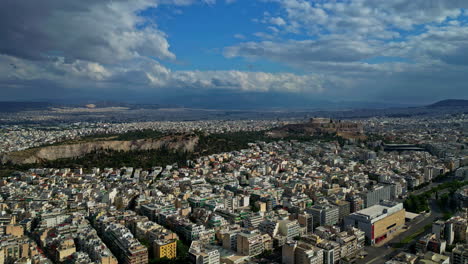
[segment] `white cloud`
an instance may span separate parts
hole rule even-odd
[[[387,45],[390,47],[387,54],[410,58],[415,61],[420,61],[428,63],[443,63],[462,66],[468,66],[468,27],[455,23],[456,24],[451,23],[446,26],[428,26],[427,31],[421,34],[408,37],[406,41],[400,42],[392,42]]]
[[[271,26],[267,26],[269,27],[267,28],[275,34],[279,32],[279,29],[275,27]]]
[[[236,34],[235,33],[234,38],[241,39],[245,39],[246,38],[245,35],[241,34]]]
[[[269,20],[270,23],[277,26],[282,26],[286,24],[286,22],[280,17],[271,17]]]
[[[378,43],[368,43],[363,41],[351,40],[346,40],[331,37],[321,40],[313,40],[277,42],[268,41],[258,42],[245,42],[238,45],[226,48],[224,53],[226,57],[230,58],[240,56],[255,58],[267,58],[279,62],[299,64],[306,63],[313,61],[357,61],[369,58],[378,54]]]
[[[259,38],[266,39],[273,39],[274,37],[273,35],[263,32],[255,32],[253,35]]]
[[[82,60],[103,63],[116,63],[123,60],[128,60],[146,56],[150,56],[161,59],[174,59],[175,55],[169,50],[169,44],[164,33],[158,29],[155,24],[137,15],[137,11],[156,6],[157,2],[146,0],[125,1],[121,0],[111,1],[63,1],[47,0],[32,3],[24,0],[6,2],[0,11],[0,15],[3,19],[0,27],[4,33],[0,45],[0,53],[36,60],[45,60],[52,59],[57,56],[62,56],[68,61]],[[16,13],[10,10],[21,10]],[[185,4],[179,0],[174,2]],[[44,10],[38,14],[37,10]],[[144,29],[136,29],[140,26]]]
[[[205,4],[212,5],[216,4],[216,0],[202,0]]]
[[[432,22],[439,23],[444,21],[448,18],[455,18],[462,14],[461,8],[468,8],[468,1],[458,0],[415,0],[411,1],[391,0],[352,0],[343,2],[333,1],[280,0],[266,0],[278,3],[285,15],[285,32],[301,32],[313,35],[325,32],[355,34],[379,38],[390,38],[398,36],[393,29],[412,30],[415,26]]]
[[[368,96],[394,98],[407,96],[445,96],[442,87],[451,91],[459,91],[468,80],[463,72],[468,70],[468,26],[456,20],[468,5],[468,1],[450,0],[417,1],[385,0],[315,1],[295,0],[269,0],[281,6],[279,14],[285,22],[281,27],[277,27],[277,36],[296,34],[301,39],[308,35],[307,40],[278,39],[267,41],[249,41],[225,48],[224,54],[227,58],[240,57],[251,59],[265,59],[294,67],[299,70],[321,75],[326,94],[338,96]],[[263,15],[262,22],[272,25],[274,17],[269,13]]]
[[[190,89],[230,90],[253,91],[260,91],[265,92],[269,91],[323,93],[322,81],[319,75],[299,75],[288,73],[277,73],[230,71],[173,71],[152,60],[137,61],[124,67],[120,66],[107,67],[97,63],[78,61],[67,63],[62,59],[46,62],[31,62],[23,59],[2,55],[0,59],[0,83],[15,81],[39,81],[44,80],[53,81],[65,89],[75,87],[77,81],[85,83],[92,83],[97,87],[111,89],[116,85],[133,87],[130,89],[160,89],[169,91],[175,88]]]
[[[466,24],[454,20],[464,12],[461,8],[467,8],[468,0],[416,0],[412,1],[388,0],[313,1],[299,0],[263,0],[277,3],[281,10],[265,12],[257,20],[264,29],[252,35],[262,39],[249,42],[243,34],[232,35],[242,43],[225,48],[224,54],[227,58],[240,57],[251,59],[265,59],[293,67],[306,74],[250,72],[232,70],[220,71],[173,71],[153,60],[174,61],[177,57],[171,50],[166,33],[160,30],[155,20],[147,20],[136,14],[140,11],[160,5],[186,6],[195,3],[213,5],[216,0],[124,0],[102,1],[87,0],[75,1],[44,0],[40,2],[23,0],[7,1],[0,10],[2,39],[0,43],[0,85],[10,87],[20,86],[40,89],[50,85],[68,89],[122,89],[144,91],[201,90],[279,92],[318,94],[322,96],[393,96],[406,93],[421,94],[443,94],[444,90],[438,88],[450,83],[449,91],[462,90],[468,80],[465,73],[468,66],[468,28]],[[297,34],[297,39],[286,39],[292,35]],[[408,86],[415,87],[413,92]]]

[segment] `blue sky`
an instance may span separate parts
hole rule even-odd
[[[50,99],[59,100],[106,99],[191,105],[190,97],[196,102],[238,100],[240,104],[253,104],[247,99],[258,96],[257,100],[271,100],[271,107],[283,97],[292,108],[301,100],[301,106],[314,106],[315,101],[356,101],[422,104],[448,98],[468,98],[468,16],[468,1],[462,0],[342,0],[99,0],[66,1],[54,0],[33,1],[17,0],[1,4],[0,66],[0,93],[5,100],[27,100]],[[45,11],[38,15],[38,7]]]
[[[278,63],[268,62],[267,60],[247,61],[239,58],[225,59],[222,48],[236,44],[240,41],[260,39],[253,34],[266,29],[264,24],[254,22],[258,17],[262,17],[264,12],[274,12],[276,6],[252,1],[238,1],[232,3],[220,2],[216,4],[206,4],[202,3],[176,9],[171,6],[162,6],[158,8],[152,8],[143,12],[142,16],[155,21],[163,31],[167,33],[171,45],[171,49],[178,57],[177,62],[166,64],[175,70],[248,70],[275,72],[286,71],[298,71]]]

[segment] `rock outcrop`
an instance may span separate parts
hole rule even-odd
[[[7,163],[20,164],[24,164],[39,163],[45,161],[50,161],[65,158],[73,158],[83,156],[97,150],[131,151],[146,150],[154,150],[164,148],[176,151],[180,151],[193,152],[199,140],[199,137],[195,135],[172,135],[157,139],[142,139],[129,141],[111,140],[86,142],[70,144],[56,145],[34,148],[21,151],[7,153],[0,156],[0,160],[3,164]]]
[[[282,127],[276,128],[267,133],[267,135],[273,138],[280,138],[289,136],[294,135],[311,136],[315,135],[332,134],[348,139],[355,138],[359,138],[364,139],[365,137],[363,126],[362,124],[353,122],[337,120],[333,120],[328,118],[311,118],[308,123],[294,124],[290,124]]]

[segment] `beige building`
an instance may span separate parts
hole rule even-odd
[[[464,243],[466,244],[457,244],[456,247],[452,250],[451,261],[452,264],[467,264],[468,262],[468,244]]]
[[[418,264],[449,264],[450,262],[450,257],[448,256],[443,255],[431,252],[426,252],[423,257],[419,260]]]
[[[409,264],[415,264],[419,256],[405,252],[401,252],[394,257],[393,256],[393,260],[398,261]]]
[[[282,264],[323,264],[324,258],[324,250],[307,243],[293,241],[295,242],[289,242],[282,246]]]
[[[294,221],[288,220],[282,220],[278,222],[279,224],[279,230],[280,234],[286,237],[288,238],[286,239],[292,239],[295,237],[300,235],[301,233],[301,228],[297,220],[292,220]]]
[[[30,249],[29,251],[30,244],[28,239],[22,238],[13,238],[1,242],[3,243],[0,246],[0,259],[3,259],[4,261],[11,260],[17,260],[24,257],[29,257],[30,255]],[[4,263],[5,262],[0,262],[0,263]]]
[[[63,241],[60,244],[55,250],[55,259],[60,262],[65,261],[67,257],[71,256],[72,254],[76,252],[76,248],[75,245],[74,240],[70,238]]]
[[[189,251],[189,255],[190,261],[191,263],[200,264],[220,264],[220,253],[218,249],[210,247],[201,243],[198,241],[194,241],[191,245]]]
[[[110,256],[102,256],[100,260],[102,264],[118,264],[118,263],[117,259],[113,256],[112,255]]]
[[[350,226],[355,227],[365,232],[366,237],[368,244],[374,245],[383,243],[393,236],[393,234],[405,224],[405,210],[402,203],[397,203],[388,201],[384,201],[379,204],[370,207],[351,214],[345,217],[345,226]]]
[[[22,237],[24,234],[24,230],[23,226],[19,225],[8,225],[6,226],[5,227],[5,234],[7,235],[11,235],[17,237]]]
[[[271,237],[267,234],[262,235],[258,232],[252,231],[245,231],[237,234],[237,252],[242,255],[249,256],[256,256],[262,253],[266,250],[272,250],[272,241]]]

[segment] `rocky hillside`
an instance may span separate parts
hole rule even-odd
[[[280,127],[273,129],[266,134],[273,138],[277,138],[288,137],[294,135],[313,136],[334,135],[339,136],[346,139],[365,139],[365,135],[363,125],[359,123],[355,123],[347,121],[335,120],[327,118],[311,118],[309,122],[297,124],[290,124]]]
[[[81,157],[94,151],[104,149],[118,151],[123,151],[154,150],[164,148],[175,151],[193,152],[199,141],[199,137],[195,135],[173,135],[169,136],[166,136],[159,139],[147,139],[129,140],[125,141],[121,140],[109,140],[86,142],[71,144],[56,145],[34,148],[22,151],[7,153],[0,156],[0,160],[2,164],[8,163],[19,164],[24,164],[39,163],[45,161],[51,161],[59,159]]]

